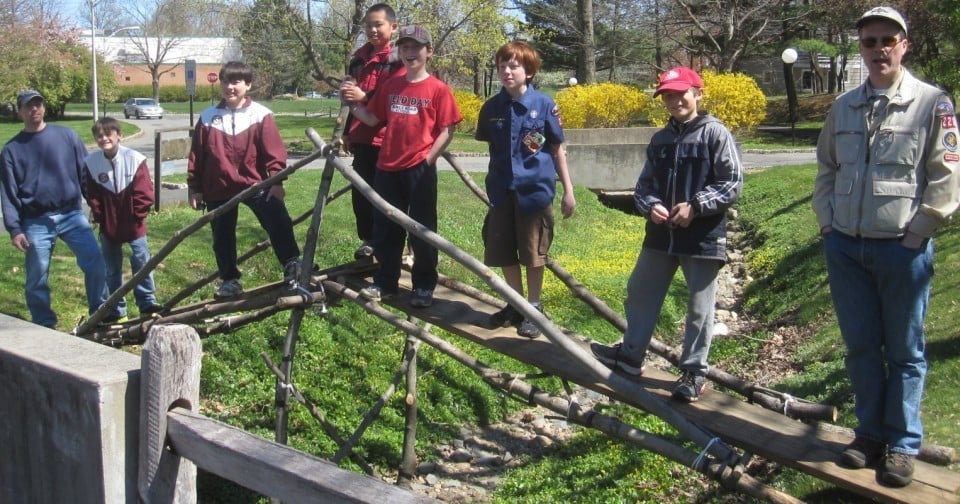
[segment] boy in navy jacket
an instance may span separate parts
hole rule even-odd
[[[713,333],[717,276],[726,259],[726,210],[736,202],[742,189],[743,169],[733,136],[718,119],[708,114],[698,114],[698,107],[703,95],[703,81],[694,70],[678,66],[662,74],[654,96],[660,96],[671,117],[666,127],[654,135],[647,149],[647,159],[637,183],[634,196],[636,207],[647,220],[643,245],[635,267],[629,279],[624,304],[628,327],[621,343],[609,346],[594,343],[590,346],[597,359],[606,365],[636,375],[642,374],[643,359],[657,323],[664,299],[677,269],[681,269],[689,291],[683,348],[679,365],[682,374],[673,391],[673,398],[686,402],[697,401],[704,389],[708,367],[707,361]]]

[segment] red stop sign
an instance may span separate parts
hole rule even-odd
[[[214,72],[209,72],[206,77],[209,83],[213,84],[213,83],[217,82],[218,78],[218,74]]]

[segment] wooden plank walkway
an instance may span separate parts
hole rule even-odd
[[[855,493],[883,502],[924,503],[956,503],[960,494],[960,474],[941,467],[917,461],[913,484],[903,488],[891,488],[878,483],[878,472],[872,469],[852,470],[841,467],[834,463],[843,447],[852,440],[848,434],[797,421],[717,390],[708,390],[699,402],[690,405],[669,400],[676,376],[661,370],[648,368],[644,376],[633,381],[670,403],[686,418],[743,450],[809,474]],[[517,336],[513,327],[491,329],[486,326],[488,316],[500,308],[440,285],[435,291],[435,305],[426,309],[409,307],[410,291],[409,277],[405,272],[402,278],[400,295],[385,303],[429,323],[498,352],[585,387],[625,402],[630,403],[596,378],[579,362],[543,336],[533,340]],[[357,290],[368,283],[364,278],[352,277],[346,279],[348,285]],[[586,348],[590,340],[565,330],[570,338]]]

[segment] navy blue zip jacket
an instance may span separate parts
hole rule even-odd
[[[634,193],[635,205],[641,214],[648,219],[643,246],[671,254],[726,261],[726,211],[738,198],[743,184],[743,168],[733,136],[718,119],[710,115],[701,115],[683,124],[671,118],[666,127],[655,134],[647,147],[647,160],[641,171]],[[652,208],[658,203],[671,210],[677,203],[690,202],[695,216],[687,228],[680,228],[667,223],[655,225],[650,218]]]

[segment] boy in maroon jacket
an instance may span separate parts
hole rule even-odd
[[[101,151],[91,153],[85,160],[84,176],[87,192],[87,202],[90,208],[93,222],[99,223],[100,241],[106,269],[106,283],[110,293],[115,291],[122,285],[123,263],[123,244],[128,244],[131,250],[130,261],[132,271],[135,275],[151,258],[146,235],[147,229],[145,220],[154,202],[154,188],[145,158],[141,153],[120,145],[122,132],[119,122],[110,116],[98,120],[91,129]],[[134,289],[134,295],[141,315],[163,312],[163,307],[156,302],[154,278],[151,271]],[[126,316],[126,301],[122,297],[113,312],[104,319],[105,323],[115,322]]]
[[[214,210],[244,190],[263,181],[286,167],[287,153],[271,111],[247,97],[253,78],[252,68],[245,63],[233,61],[224,65],[219,73],[222,101],[202,112],[196,126],[188,162],[188,182],[191,208]],[[283,200],[285,194],[282,184],[276,184],[243,201],[253,212],[268,235],[275,254],[284,271],[284,280],[291,289],[296,289],[300,270],[300,250],[296,241],[290,216]],[[236,230],[238,212],[236,208],[211,221],[214,249],[221,283],[214,296],[221,299],[237,297],[244,292],[239,281],[241,273],[237,267]]]

